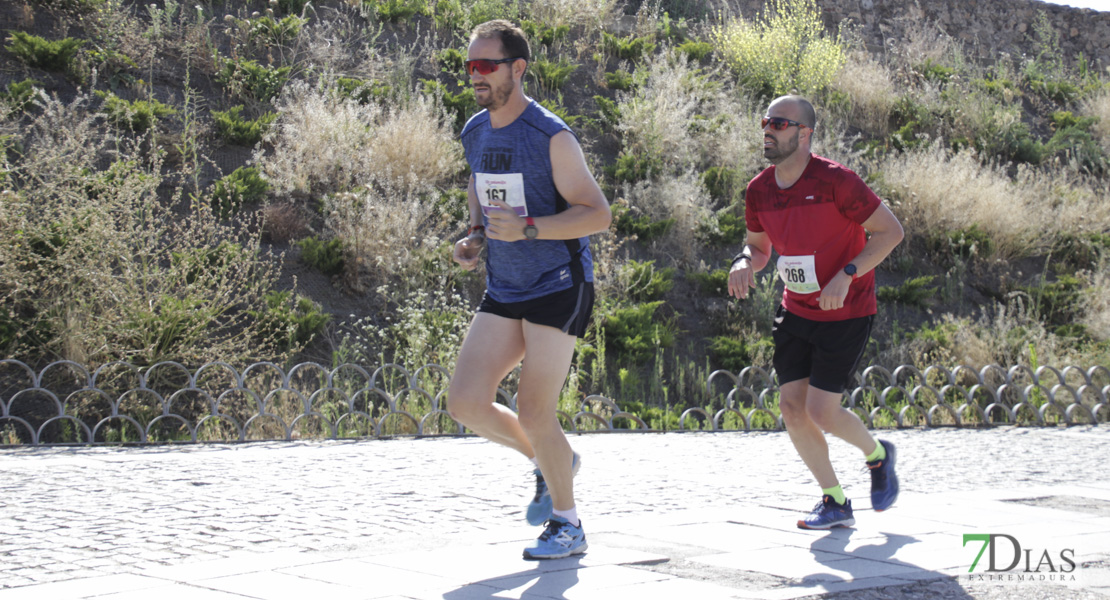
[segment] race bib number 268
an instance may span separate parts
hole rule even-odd
[[[810,294],[821,290],[816,274],[815,261],[814,255],[805,255],[801,256],[780,256],[777,265],[777,270],[787,289],[793,292],[801,294]]]

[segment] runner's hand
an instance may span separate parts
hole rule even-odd
[[[469,235],[457,241],[454,247],[453,256],[453,260],[457,263],[465,270],[469,271],[473,270],[477,267],[481,248],[484,244],[484,238],[479,235]]]
[[[840,271],[822,290],[818,299],[819,305],[822,310],[834,310],[842,308],[852,281],[852,276]]]
[[[508,204],[499,200],[495,200],[490,203],[499,209],[490,211],[487,215],[488,222],[486,226],[486,233],[489,238],[501,241],[512,242],[525,239],[524,232],[525,220],[517,215],[516,211]]]
[[[755,287],[755,283],[754,270],[751,264],[751,260],[746,258],[735,262],[729,274],[728,283],[728,294],[739,299],[745,299],[750,289]]]

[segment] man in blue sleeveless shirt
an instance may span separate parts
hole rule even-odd
[[[475,269],[481,247],[486,246],[487,289],[459,354],[449,391],[448,408],[453,417],[481,436],[516,450],[534,462],[537,490],[525,516],[533,526],[546,522],[545,531],[523,551],[526,559],[554,559],[584,552],[587,546],[573,497],[573,478],[582,460],[569,445],[557,416],[557,402],[571,362],[576,338],[585,335],[593,304],[593,266],[587,236],[607,229],[612,219],[608,204],[588,168],[576,137],[563,121],[524,94],[522,84],[531,51],[521,29],[506,21],[496,20],[479,25],[471,34],[466,67],[479,105],[486,109],[470,119],[460,135],[471,170],[468,192],[470,234],[456,243],[453,257],[465,270]],[[495,402],[498,383],[522,362],[517,397],[518,414]]]

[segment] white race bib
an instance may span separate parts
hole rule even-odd
[[[528,216],[523,183],[523,177],[521,173],[494,174],[475,173],[475,189],[484,214],[488,215],[490,210],[499,210],[491,201],[498,200],[504,202],[511,206],[520,217]]]
[[[780,256],[777,262],[777,270],[787,289],[793,292],[801,294],[810,294],[820,290],[815,267],[815,259],[813,255],[805,255],[801,256]]]

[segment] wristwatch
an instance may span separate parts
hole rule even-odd
[[[857,268],[854,264],[850,263],[844,267],[843,271],[847,274],[851,276],[853,280],[858,279],[857,272]]]
[[[534,219],[531,217],[525,217],[526,225],[523,230],[524,235],[527,239],[532,240],[536,239],[538,235],[538,230],[534,223]]]

